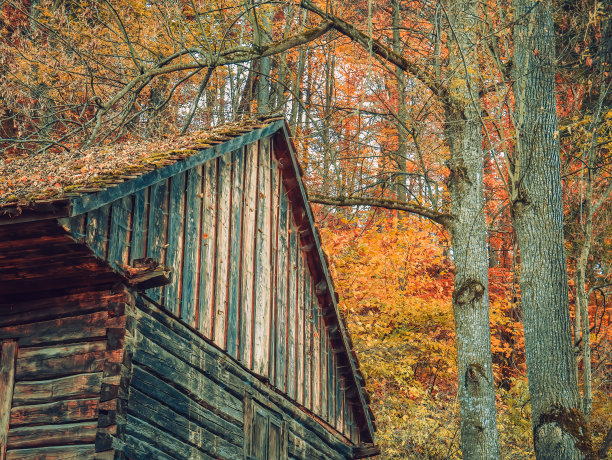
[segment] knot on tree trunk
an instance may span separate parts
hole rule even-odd
[[[477,396],[480,392],[480,388],[482,387],[481,380],[488,383],[488,380],[483,366],[479,363],[472,363],[468,365],[465,375],[465,382],[464,384],[468,393],[473,396]]]
[[[447,163],[449,170],[449,175],[447,179],[447,183],[450,189],[458,191],[462,190],[464,184],[473,184],[469,178],[468,171],[466,167],[463,163],[463,161],[456,161]]]
[[[573,442],[587,460],[593,460],[598,458],[593,445],[590,432],[586,420],[581,411],[575,408],[567,409],[561,406],[557,405],[550,410],[541,415],[534,429],[534,445],[542,447],[548,451],[548,455],[556,455],[559,449],[563,449],[562,445],[568,442]],[[542,458],[554,458],[545,456]],[[569,435],[572,439],[567,439]]]
[[[484,294],[485,289],[483,285],[479,280],[469,278],[460,285],[453,293],[453,299],[456,305],[460,306],[474,302],[480,301]]]

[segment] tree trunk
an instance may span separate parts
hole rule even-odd
[[[514,30],[514,71],[515,127],[517,136],[515,166],[512,174],[512,218],[518,239],[521,261],[520,281],[526,353],[536,457],[540,460],[581,459],[592,455],[592,448],[586,425],[581,412],[574,361],[570,323],[567,271],[564,247],[563,220],[558,133],[555,92],[555,58],[552,1],[514,0],[515,13],[518,20]]]
[[[398,113],[396,122],[398,137],[398,148],[396,153],[397,177],[395,181],[396,187],[396,195],[398,200],[407,200],[408,195],[406,186],[407,158],[407,148],[408,134],[406,130],[407,117],[406,98],[406,87],[404,70],[395,65],[395,74],[397,86],[398,98]],[[400,12],[401,0],[394,0],[393,7],[393,50],[400,55],[402,51],[400,31],[401,14]]]
[[[458,390],[461,418],[461,445],[464,459],[498,459],[499,455],[490,336],[488,276],[488,260],[486,236],[487,228],[484,213],[482,131],[479,115],[478,92],[478,68],[475,49],[478,12],[477,2],[473,0],[457,0],[451,5],[448,16],[449,24],[453,32],[450,54],[450,69],[457,69],[450,84],[457,88],[462,107],[446,104],[446,134],[451,156],[448,164],[450,171],[448,183],[451,200],[451,213],[454,219],[451,229],[451,239],[454,253],[455,271],[453,302],[458,354]]]

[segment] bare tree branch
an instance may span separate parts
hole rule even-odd
[[[313,194],[309,194],[309,200],[310,202],[341,207],[364,206],[376,207],[393,210],[406,211],[429,219],[443,226],[449,231],[452,227],[454,220],[450,214],[440,213],[429,208],[413,203],[383,198],[361,197],[334,197],[325,195]]]

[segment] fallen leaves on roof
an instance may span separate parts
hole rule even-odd
[[[180,136],[144,141],[129,141],[82,150],[41,153],[37,155],[12,156],[0,157],[0,206],[26,206],[37,201],[63,198],[100,191],[124,181],[133,179],[152,170],[164,167],[186,158],[204,149],[265,126],[275,119],[266,120],[249,120],[220,126],[207,131],[199,131]]]

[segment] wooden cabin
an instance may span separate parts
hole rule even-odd
[[[373,419],[356,357],[337,306],[337,299],[285,120],[255,120],[180,137],[87,150],[0,159],[0,459],[66,459],[352,459],[376,456]]]

